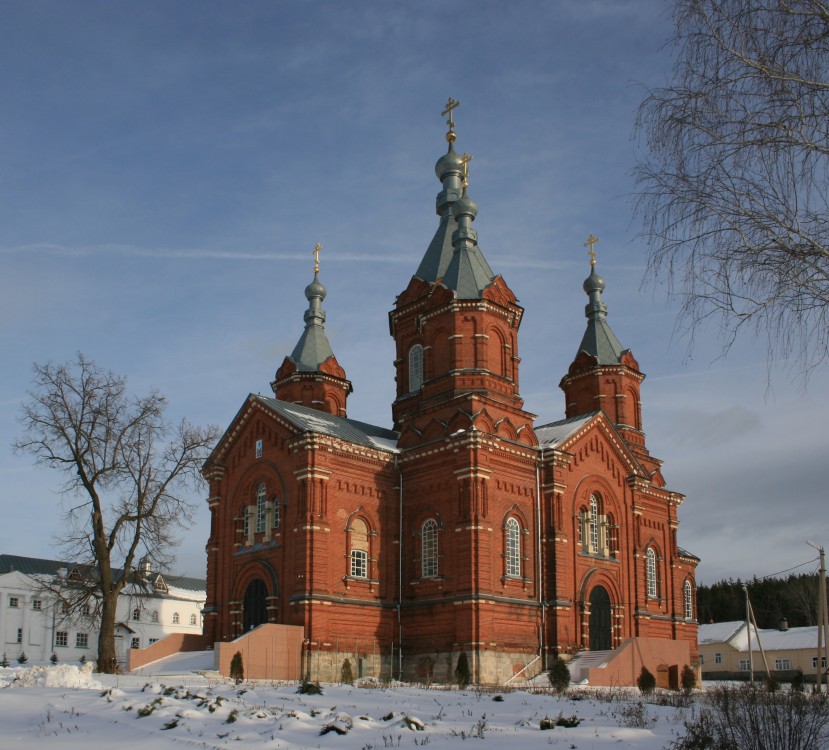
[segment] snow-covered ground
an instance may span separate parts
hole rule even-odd
[[[637,690],[630,690],[623,701],[617,688],[611,701],[598,699],[597,693],[576,687],[575,699],[517,689],[456,691],[405,686],[369,686],[323,685],[323,695],[298,695],[296,684],[244,683],[238,686],[220,677],[186,671],[204,665],[205,657],[186,655],[144,669],[145,674],[113,676],[92,674],[91,669],[64,665],[0,669],[0,749],[5,750],[56,748],[63,750],[154,750],[170,748],[294,749],[380,750],[428,745],[430,749],[483,745],[502,750],[518,750],[545,745],[566,749],[610,748],[660,750],[684,732],[683,721],[692,709],[642,703]],[[578,725],[540,729],[542,719],[571,719]]]

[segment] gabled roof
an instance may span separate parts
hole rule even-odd
[[[207,465],[222,450],[241,419],[245,417],[252,404],[257,403],[289,423],[300,433],[306,432],[331,436],[354,444],[385,451],[397,452],[398,433],[392,430],[355,420],[332,415],[313,408],[258,394],[250,394],[228,429],[220,439],[207,462]]]
[[[576,432],[584,425],[599,414],[599,410],[585,414],[546,424],[535,428],[536,435],[539,441],[539,445],[544,448],[551,447],[555,448]]]
[[[817,626],[796,627],[783,630],[772,628],[757,629],[752,625],[752,652],[759,652],[758,639],[765,651],[779,651],[793,649],[816,649],[818,635]],[[741,652],[748,652],[748,639],[745,621],[730,621],[728,622],[701,624],[698,630],[698,644],[703,645],[727,644]]]
[[[627,463],[631,471],[640,476],[649,477],[649,473],[643,469],[639,462],[606,414],[599,410],[585,414],[546,424],[535,429],[536,435],[539,441],[539,448],[559,448],[566,450],[566,444],[577,435],[592,422],[605,428],[610,434],[610,440],[618,456]]]

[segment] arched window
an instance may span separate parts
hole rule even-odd
[[[657,585],[656,553],[652,547],[648,547],[646,551],[646,580],[647,596],[650,598],[656,598],[658,594]]]
[[[690,580],[686,580],[684,584],[684,617],[687,619],[693,619],[693,588]]]
[[[369,558],[369,529],[367,523],[360,517],[351,519],[348,530],[349,534],[350,560],[349,575],[356,578],[369,578],[368,564]]]
[[[280,524],[280,504],[278,496],[274,496],[272,501],[273,505],[273,528],[275,529],[279,528]]]
[[[419,390],[423,383],[423,348],[421,344],[416,344],[409,350],[408,361],[408,389],[410,393]]]
[[[510,517],[506,524],[506,575],[509,577],[520,577],[521,573],[521,547],[520,538],[521,532],[520,525],[516,518]]]
[[[135,621],[139,621],[141,612],[140,613],[140,608],[134,608],[132,614],[132,619]]]
[[[264,483],[258,483],[256,490],[256,532],[259,533],[264,532],[266,527],[266,488]]]
[[[368,578],[368,556],[366,551],[353,549],[352,548],[350,558],[350,575],[355,578]]]
[[[594,553],[598,553],[599,547],[599,504],[598,497],[593,493],[590,498],[590,510],[588,524],[588,532],[590,551]]]
[[[246,540],[248,538],[250,529],[250,515],[248,511],[250,506],[243,506],[241,510],[243,523],[242,528],[243,532],[243,536]]]
[[[425,578],[438,576],[438,527],[435,519],[428,519],[423,525],[421,531],[421,576]]]
[[[174,612],[172,618],[172,624],[176,625],[180,624],[180,616],[178,612]]]
[[[196,614],[191,614],[189,619],[190,625],[196,625],[197,623],[197,618]]]

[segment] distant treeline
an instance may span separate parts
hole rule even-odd
[[[806,574],[790,575],[786,578],[755,579],[746,582],[736,579],[722,580],[709,586],[699,585],[697,589],[697,601],[698,621],[702,623],[744,620],[746,615],[744,584],[748,586],[748,593],[759,628],[777,628],[784,618],[790,627],[812,626],[817,624],[818,597],[818,574]]]

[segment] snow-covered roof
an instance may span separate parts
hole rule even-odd
[[[759,651],[758,638],[763,649],[767,651],[778,651],[816,648],[818,635],[816,626],[790,628],[782,630],[776,628],[758,629],[752,627],[752,637],[751,652]],[[748,632],[743,621],[730,621],[732,622],[713,623],[700,625],[698,631],[698,641],[699,645],[727,644],[737,650],[743,652],[749,652]]]
[[[397,452],[397,443],[398,433],[392,430],[351,419],[341,417],[297,404],[259,395],[252,396],[271,410],[284,417],[301,430],[335,437],[353,443],[386,451]]]
[[[599,413],[598,410],[590,413],[546,424],[536,428],[535,431],[541,447],[556,447],[562,443]]]

